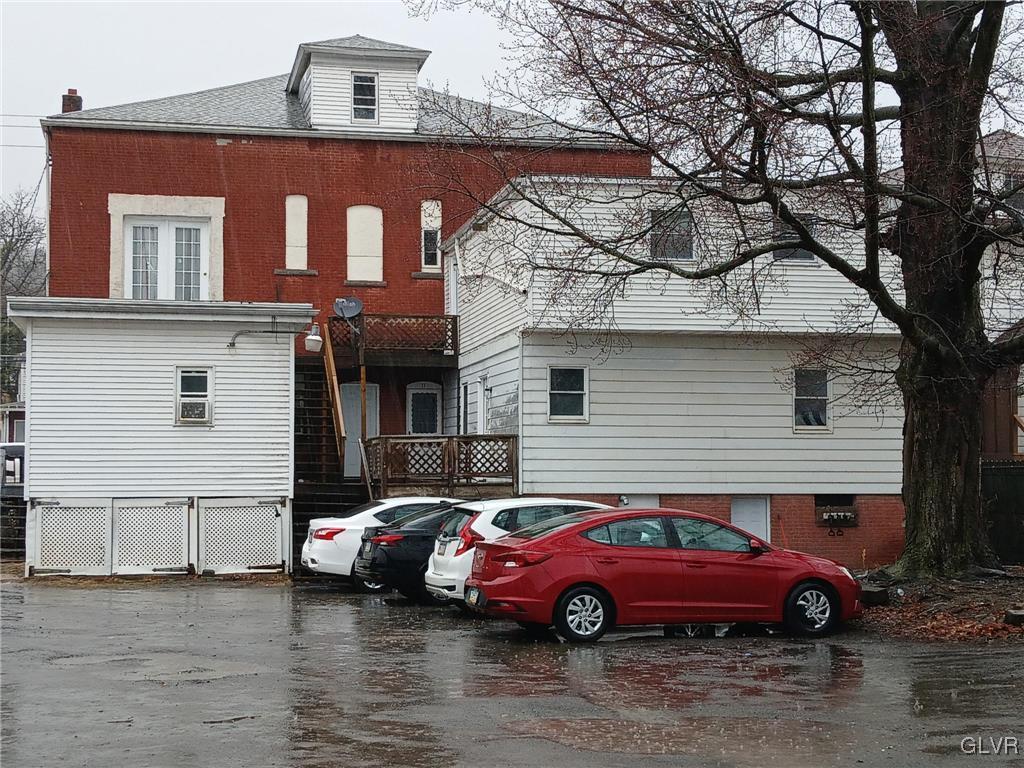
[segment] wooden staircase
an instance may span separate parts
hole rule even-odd
[[[335,423],[336,416],[324,367],[318,357],[307,362],[297,361],[295,376],[295,477],[293,515],[293,559],[296,577],[303,577],[299,562],[300,551],[311,519],[335,515],[368,499],[367,488],[362,481],[344,478]]]

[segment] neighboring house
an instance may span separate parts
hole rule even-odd
[[[445,317],[440,242],[472,214],[473,206],[446,182],[489,196],[501,186],[503,176],[487,165],[488,150],[474,149],[500,135],[508,166],[525,170],[587,174],[648,174],[650,156],[525,115],[418,87],[419,71],[430,52],[357,36],[300,44],[288,74],[132,104],[83,110],[82,98],[72,89],[63,98],[63,113],[42,120],[49,158],[49,296],[100,301],[91,311],[112,319],[156,306],[172,307],[175,321],[138,338],[130,325],[124,340],[148,352],[188,349],[187,332],[223,326],[187,323],[192,315],[230,313],[237,302],[313,307],[312,315],[333,353],[341,398],[337,410],[329,401],[325,358],[294,345],[294,522],[301,535],[307,518],[328,513],[366,492],[360,476],[360,434],[427,435],[441,433],[444,373],[457,366],[458,334],[454,317]],[[204,466],[201,486],[150,484],[147,476],[160,473],[163,453],[187,434],[188,452],[202,457],[202,444],[235,427],[217,425],[210,431],[172,429],[161,448],[143,447],[120,484],[91,487],[88,474],[70,472],[55,486],[44,456],[65,456],[66,437],[50,422],[43,431],[32,409],[70,420],[80,412],[61,403],[61,393],[29,377],[29,497],[67,498],[97,497],[114,506],[114,537],[117,541],[116,497],[141,498],[157,492],[194,499],[253,494],[288,499],[293,491],[275,467],[273,488],[237,480],[234,465],[218,460]],[[259,450],[264,371],[254,365],[247,396],[225,412],[251,423],[245,456]],[[76,398],[119,387],[132,366],[110,367],[95,350],[78,360],[89,387]],[[359,299],[364,310],[351,324],[334,315],[333,306],[343,296]],[[96,445],[73,459],[93,465],[111,434],[97,423]],[[242,337],[248,350],[276,349],[282,338]],[[345,431],[343,468],[335,435]],[[190,365],[168,355],[166,366]],[[343,425],[332,420],[338,409],[345,415]],[[78,339],[70,322],[66,339]],[[441,152],[439,138],[453,151]]]
[[[17,387],[12,400],[0,403],[0,442],[17,443],[24,442],[25,430],[24,375],[24,354],[4,361],[3,365],[15,367],[17,374]]]
[[[294,335],[307,328],[315,312],[309,304],[114,300],[116,299],[10,298],[9,314],[26,334],[26,391],[29,420],[24,497],[29,500],[26,543],[26,573],[114,574],[285,570],[289,569],[293,479]]]
[[[459,315],[462,345],[458,372],[448,384],[448,431],[513,432],[519,436],[521,489],[526,493],[586,498],[611,504],[681,507],[727,519],[777,544],[826,555],[858,568],[893,561],[902,550],[902,408],[896,392],[880,402],[864,402],[856,379],[821,362],[805,362],[812,333],[857,326],[848,339],[851,354],[883,358],[895,355],[899,336],[887,323],[871,323],[872,309],[850,283],[802,250],[789,248],[758,259],[761,283],[755,311],[746,306],[741,279],[731,286],[641,274],[610,291],[605,281],[547,271],[544,267],[596,265],[602,259],[571,240],[480,213],[445,243],[448,310]],[[606,237],[628,238],[663,215],[657,180],[570,180],[535,176],[528,187],[549,206]],[[726,226],[720,242],[696,242],[688,218],[661,227],[631,245],[691,265],[718,248],[731,249]],[[491,201],[519,222],[546,223],[538,209],[506,188]],[[824,226],[817,235],[854,262],[863,246]],[[898,272],[891,263],[887,274],[898,292]],[[559,195],[570,184],[571,198]],[[696,202],[692,216],[703,215]]]

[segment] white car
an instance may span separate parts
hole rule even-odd
[[[610,508],[605,505],[585,501],[556,498],[513,498],[460,503],[455,506],[462,514],[456,515],[440,530],[425,575],[425,588],[436,597],[463,602],[466,578],[470,575],[476,542],[495,539],[531,524],[569,513]]]
[[[301,551],[301,564],[313,572],[351,577],[356,585],[369,591],[380,591],[384,585],[364,581],[354,576],[352,571],[365,528],[390,524],[396,520],[440,503],[456,503],[460,500],[441,497],[399,497],[370,502],[354,507],[337,517],[317,518],[310,521],[307,537]]]

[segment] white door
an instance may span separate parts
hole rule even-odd
[[[731,523],[736,526],[770,543],[770,510],[768,497],[741,497],[732,499],[731,506]]]
[[[356,382],[347,382],[340,385],[342,408],[346,433],[344,471],[345,477],[359,477],[361,462],[359,444],[361,425],[360,383]],[[374,383],[367,383],[366,399],[367,415],[367,438],[380,435],[379,416],[379,386]]]

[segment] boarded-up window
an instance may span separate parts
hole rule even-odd
[[[383,280],[383,213],[379,207],[368,205],[358,205],[347,208],[347,281],[369,281],[378,282]]]
[[[285,265],[287,269],[302,270],[307,269],[308,203],[305,195],[287,195],[285,203]]]

